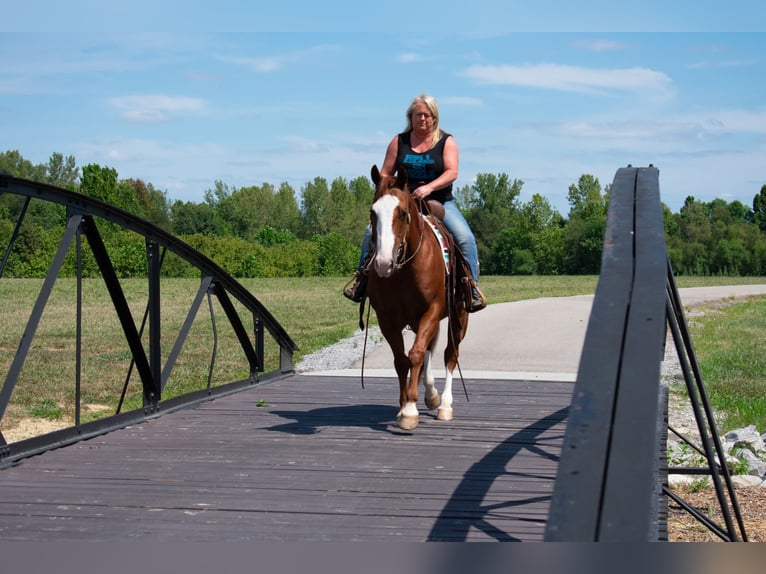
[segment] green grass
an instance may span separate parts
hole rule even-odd
[[[746,424],[764,424],[762,382],[766,367],[757,356],[756,342],[765,340],[764,309],[755,303],[749,306],[736,305],[694,321],[693,335],[705,378],[718,407],[734,411]],[[57,280],[0,428],[3,432],[29,416],[59,419],[65,424],[73,424],[75,405],[75,280]],[[345,299],[340,292],[347,278],[315,278],[247,279],[241,282],[268,308],[300,348],[293,359],[296,364],[304,356],[353,334],[359,326],[358,306]],[[83,349],[81,373],[82,422],[115,412],[130,364],[130,353],[108,294],[101,280],[91,279],[83,281]],[[491,304],[543,297],[557,297],[594,293],[598,280],[597,276],[487,277],[480,283]],[[18,345],[43,280],[2,278],[0,282],[0,325],[0,374],[5,377]],[[165,398],[205,387],[214,339],[207,304],[203,304],[164,393]],[[200,282],[194,279],[162,279],[162,354],[166,356],[183,322]],[[219,338],[213,385],[246,378],[247,374],[239,347],[219,307],[215,309]],[[132,279],[121,282],[136,324],[140,325],[146,301],[146,279]],[[756,283],[766,283],[766,278],[715,278],[678,277],[678,287]],[[142,395],[135,369],[127,389],[123,411],[141,407]],[[279,348],[268,336],[265,350],[266,372],[279,367]],[[752,308],[761,320],[736,315]],[[697,323],[707,325],[708,320],[714,322],[697,335]]]
[[[763,345],[766,340],[766,298],[755,297],[723,304],[711,303],[695,308],[695,312],[688,320],[693,343],[706,389],[715,411],[723,416],[719,426],[723,432],[753,424],[762,432],[766,429],[766,362]]]

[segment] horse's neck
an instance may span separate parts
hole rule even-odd
[[[423,232],[423,227],[424,223],[419,209],[417,204],[413,198],[409,196],[408,205],[408,209],[411,217],[409,227],[408,225],[407,240],[413,246],[420,241],[420,238]]]

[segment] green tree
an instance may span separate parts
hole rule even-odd
[[[117,172],[114,168],[102,167],[97,164],[89,164],[83,167],[82,179],[79,191],[83,194],[100,200],[115,206],[121,207],[119,194],[117,188]]]
[[[303,223],[299,237],[306,239],[312,238],[316,235],[326,235],[329,231],[328,221],[330,212],[330,193],[326,179],[317,176],[313,181],[306,184],[302,191],[302,204],[301,208]]]
[[[577,185],[570,185],[568,192],[568,199],[570,206],[567,225],[564,230],[564,248],[566,252],[564,267],[565,272],[571,274],[595,274],[599,272],[606,224],[606,216],[608,200],[608,192],[602,195],[600,183],[598,179],[589,174],[583,174],[579,179]]]
[[[197,235],[206,236],[218,234],[219,230],[213,207],[206,203],[184,202],[177,199],[171,206],[171,227],[174,234],[180,236],[186,236]]]
[[[533,256],[537,274],[559,274],[563,272],[564,249],[564,237],[563,233],[564,221],[558,211],[553,208],[548,200],[539,194],[534,194],[529,202],[522,205],[521,212],[521,219],[525,224],[525,231],[528,237],[527,248]]]
[[[22,157],[18,150],[10,150],[0,154],[0,170],[5,170],[13,176],[40,182],[47,182],[45,166],[41,164],[37,166]]]
[[[513,224],[513,215],[518,210],[517,202],[523,186],[523,181],[515,179],[512,182],[506,173],[496,174],[479,173],[471,189],[471,203],[465,216],[476,238],[480,261],[486,261],[490,267],[493,260],[492,249],[502,232]]]
[[[206,190],[204,194],[204,201],[211,209],[213,216],[212,228],[216,234],[229,236],[234,235],[232,227],[232,223],[234,219],[232,212],[235,208],[230,199],[232,192],[226,184],[219,180],[214,181],[214,188]]]
[[[759,194],[755,195],[753,201],[753,221],[762,232],[766,232],[766,183],[761,188]]]
[[[56,186],[71,190],[75,189],[79,175],[79,169],[76,165],[74,156],[67,156],[65,159],[62,154],[56,152],[51,155],[46,168],[46,182]]]
[[[370,210],[375,190],[369,177],[360,177],[350,180],[349,185],[354,200],[352,223],[349,228],[340,232],[354,245],[360,247],[364,231],[369,223],[370,215]]]
[[[272,204],[271,217],[271,225],[276,228],[289,232],[297,237],[300,231],[302,222],[300,209],[296,197],[294,189],[284,181],[279,187],[275,194]]]
[[[146,183],[140,179],[128,179],[120,182],[124,187],[125,193],[129,193],[133,195],[138,212],[137,213],[140,217],[161,228],[167,230],[171,230],[170,217],[170,209],[166,192],[157,189],[150,183]]]

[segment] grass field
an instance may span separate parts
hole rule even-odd
[[[766,365],[759,355],[758,343],[766,334],[766,303],[754,300],[749,303],[720,308],[699,318],[690,325],[712,400],[735,420],[762,426],[766,420],[765,385]],[[31,418],[51,421],[60,427],[74,424],[77,369],[76,357],[75,280],[59,279],[56,283],[0,428],[4,432]],[[300,347],[293,362],[297,363],[303,356],[351,335],[358,327],[358,308],[340,295],[346,278],[247,279],[241,282],[266,306]],[[123,391],[131,357],[110,300],[100,280],[84,280],[82,352],[80,367],[81,422],[114,413]],[[206,384],[213,345],[217,344],[213,385],[247,377],[234,336],[218,321],[217,342],[205,310],[198,317],[163,398],[202,388]],[[490,303],[594,293],[598,278],[594,276],[488,277],[482,278],[482,287]],[[0,375],[4,380],[43,280],[0,279],[0,320]],[[200,282],[189,279],[162,279],[162,313],[163,357],[168,353]],[[140,324],[145,304],[146,279],[129,279],[122,283],[136,323]],[[766,283],[766,278],[678,277],[678,287],[748,283]],[[123,411],[140,407],[143,401],[135,373],[126,388]],[[266,343],[266,371],[278,368],[279,350],[275,343]]]

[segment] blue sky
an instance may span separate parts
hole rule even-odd
[[[404,112],[412,97],[426,91],[439,101],[442,128],[454,134],[460,150],[459,186],[471,185],[477,173],[503,173],[524,181],[522,201],[538,193],[566,216],[568,187],[586,173],[596,176],[604,187],[620,166],[658,166],[662,200],[677,212],[685,198],[739,200],[749,206],[766,181],[766,33],[762,32],[766,11],[757,1],[706,2],[642,2],[640,13],[604,1],[586,2],[575,11],[558,2],[476,1],[436,12],[431,4],[336,2],[314,3],[300,10],[293,3],[264,7],[262,3],[225,0],[215,6],[190,10],[175,2],[29,2],[4,8],[0,31],[0,151],[15,149],[33,163],[45,163],[53,152],[75,156],[79,166],[95,163],[116,168],[120,178],[140,178],[167,192],[169,198],[199,202],[217,180],[233,187],[288,182],[298,192],[312,178],[368,176],[371,164],[381,165],[388,140],[405,126]]]

